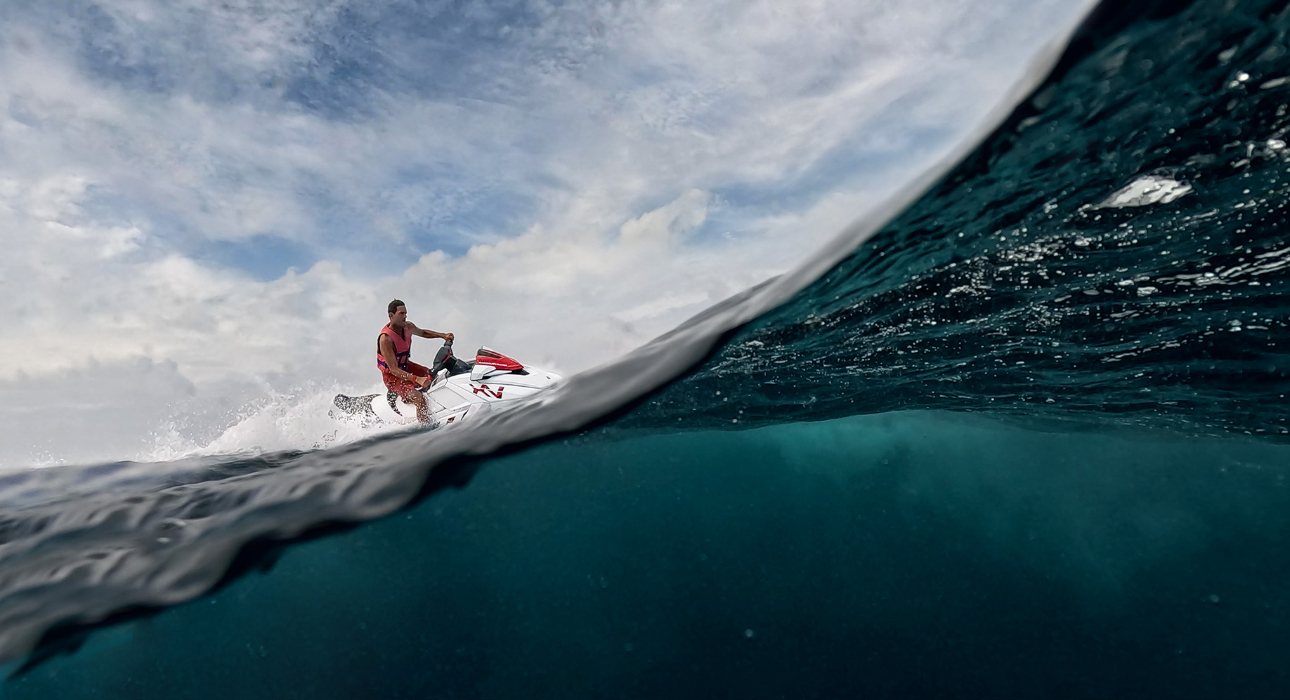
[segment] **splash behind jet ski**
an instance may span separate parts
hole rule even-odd
[[[507,356],[485,347],[478,348],[474,360],[462,360],[454,355],[451,340],[438,350],[430,374],[435,378],[430,386],[421,390],[426,398],[431,418],[430,426],[439,427],[460,422],[473,415],[538,394],[562,378],[558,374],[530,366],[526,366]],[[416,408],[398,397],[394,392],[358,396],[336,395],[334,404],[340,415],[358,419],[367,424],[413,424],[417,422]]]

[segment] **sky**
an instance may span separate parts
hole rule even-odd
[[[372,391],[379,383],[373,352],[389,299],[402,298],[418,326],[457,334],[459,355],[483,344],[566,375],[608,361],[734,293],[789,268],[923,171],[980,124],[1044,44],[1068,29],[1091,4],[1042,0],[707,0],[703,2],[496,0],[7,0],[0,4],[0,298],[0,468],[178,456],[196,449],[231,451],[312,447],[331,427],[322,415],[332,393]],[[417,341],[413,357],[431,358],[437,343]]]

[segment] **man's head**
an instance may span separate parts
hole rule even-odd
[[[388,305],[387,309],[391,324],[396,327],[401,327],[406,322],[407,312],[406,306],[404,302],[394,298]]]

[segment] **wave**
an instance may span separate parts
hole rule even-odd
[[[1090,413],[1184,419],[1202,426],[1276,433],[1278,413],[1261,413],[1285,375],[1253,391],[1245,373],[1266,362],[1283,368],[1276,344],[1277,318],[1243,316],[1237,331],[1223,310],[1280,304],[1282,245],[1277,237],[1285,110],[1274,107],[1281,74],[1290,75],[1284,52],[1270,52],[1283,18],[1264,3],[1248,2],[1229,14],[1221,4],[1200,2],[1164,13],[1156,3],[1102,7],[1074,34],[1041,53],[998,111],[952,154],[865,221],[858,222],[796,269],[728,300],[620,360],[572,378],[538,401],[448,430],[371,438],[325,451],[291,451],[244,458],[198,457],[160,463],[48,469],[0,478],[0,660],[15,660],[35,650],[29,664],[76,642],[84,628],[193,598],[257,566],[279,544],[384,515],[434,492],[469,481],[485,455],[504,454],[598,425],[647,429],[750,425],[918,407],[1070,416]],[[1218,417],[1201,420],[1203,408],[1223,399]],[[1183,404],[1198,386],[1201,402]]]
[[[1290,237],[1287,217],[1290,72],[1284,40],[1288,17],[1277,3],[1161,5],[1127,26],[1127,10],[1105,7],[1081,40],[1099,47],[1082,56],[1068,54],[1054,74],[995,134],[927,195],[795,298],[740,330],[704,367],[637,411],[628,422],[637,426],[758,424],[910,409],[981,411],[1027,420],[1161,427],[1193,434],[1290,435],[1290,296]]]

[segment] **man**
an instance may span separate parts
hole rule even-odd
[[[439,338],[449,342],[453,340],[453,334],[420,329],[414,324],[407,321],[407,310],[403,301],[396,299],[389,303],[387,308],[390,321],[382,330],[378,338],[378,364],[386,387],[407,402],[415,406],[418,418],[423,423],[429,423],[431,419],[425,396],[416,389],[429,387],[433,380],[429,368],[410,361],[410,352],[412,337]]]

